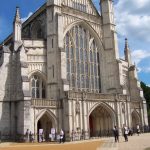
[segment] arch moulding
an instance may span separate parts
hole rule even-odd
[[[84,27],[85,29],[89,30],[93,37],[94,37],[97,44],[99,48],[103,51],[104,51],[104,46],[103,48],[102,39],[101,41],[100,37],[90,24],[85,21],[82,21],[78,20],[74,22],[67,26],[67,28],[65,28],[63,36],[63,40],[64,38],[68,31],[69,31],[76,25],[80,25]]]
[[[36,121],[36,125],[37,123],[41,118],[44,114],[47,114],[48,116],[52,121],[54,127],[57,127],[57,119],[55,115],[52,111],[45,109],[43,110],[41,110],[38,114],[35,119]]]
[[[103,102],[98,102],[93,105],[91,107],[88,111],[88,118],[92,112],[99,106],[101,106],[105,108],[110,114],[113,119],[115,120],[116,118],[115,112],[113,108],[109,105]]]

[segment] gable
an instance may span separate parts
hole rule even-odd
[[[87,13],[92,15],[96,15],[95,16],[99,15],[99,14],[92,1],[93,0],[63,0],[62,3],[62,5],[73,8],[74,9]]]

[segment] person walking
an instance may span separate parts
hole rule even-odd
[[[115,142],[119,142],[119,132],[117,126],[115,126],[113,130],[114,135],[115,139]]]
[[[126,143],[128,140],[128,133],[129,133],[127,125],[126,127],[125,125],[123,130],[125,131],[123,131],[125,140]]]
[[[29,133],[30,135],[29,130],[30,129],[27,129],[25,134],[26,140],[26,142],[30,142]]]
[[[29,137],[31,143],[32,141],[32,132],[30,130]]]
[[[2,134],[0,130],[0,144],[2,141]]]
[[[65,133],[64,131],[63,139],[62,140],[64,144],[66,140],[66,138]]]
[[[74,141],[74,130],[72,130],[71,135],[72,141]]]
[[[137,125],[137,133],[139,137],[140,132],[140,128],[138,124]]]
[[[60,143],[62,143],[63,142],[64,132],[61,128],[60,135]]]

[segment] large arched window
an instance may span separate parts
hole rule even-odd
[[[67,80],[69,81],[70,89],[85,90],[97,92],[101,91],[100,90],[100,70],[99,51],[96,43],[94,38],[90,33],[90,31],[86,30],[86,29],[79,25],[76,25],[69,31],[67,33],[64,40],[65,49],[66,53],[67,63]]]
[[[33,75],[31,79],[31,92],[32,98],[46,98],[46,93],[45,84],[43,80],[41,80],[43,79],[36,75]]]

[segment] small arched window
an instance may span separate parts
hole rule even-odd
[[[46,90],[44,80],[43,82],[42,78],[38,77],[40,76],[35,75],[33,77],[32,75],[31,82],[31,92],[32,98],[46,98]]]

